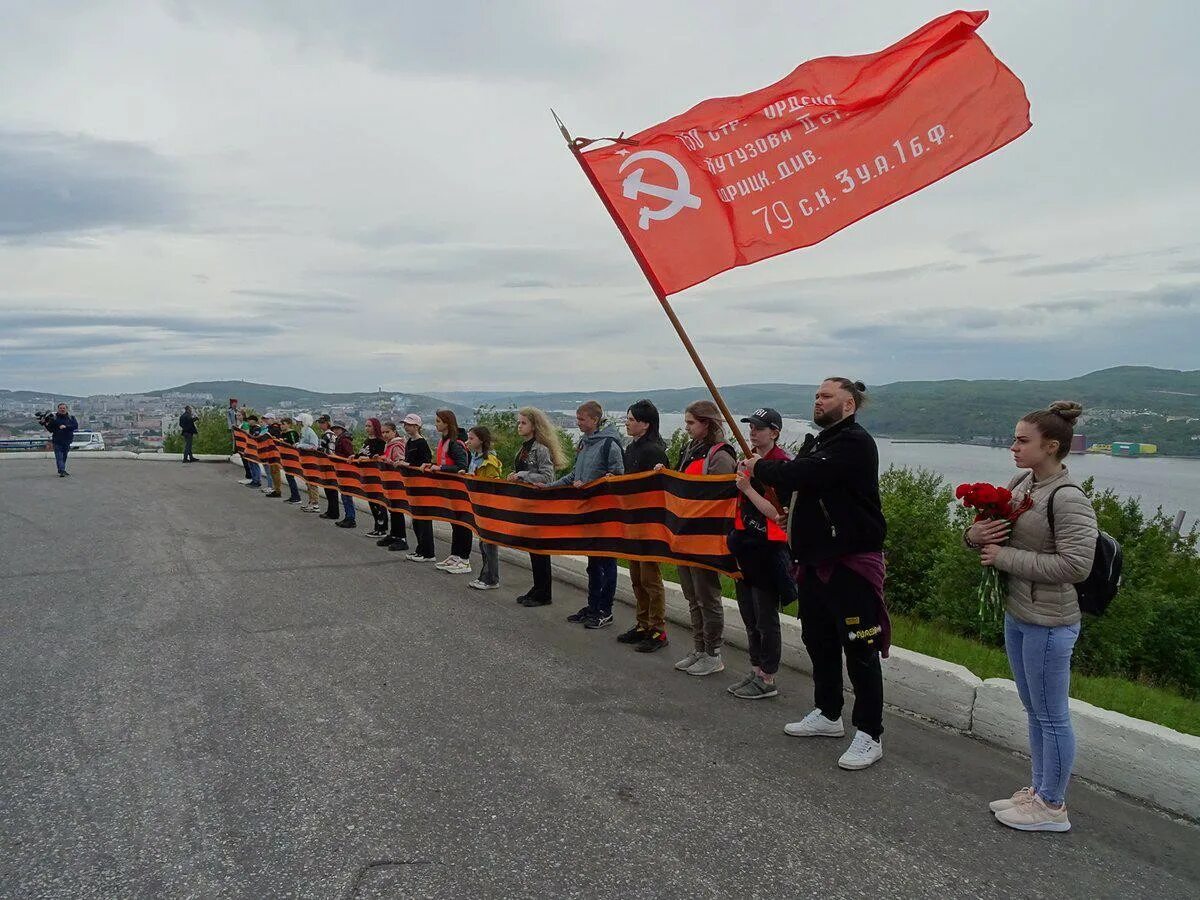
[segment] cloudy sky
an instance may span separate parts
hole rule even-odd
[[[325,390],[588,389],[687,386],[699,381],[605,212],[560,141],[547,109],[553,105],[577,134],[635,132],[709,97],[743,93],[773,82],[806,58],[876,51],[952,7],[930,2],[543,2],[240,0],[0,2],[0,387],[86,393],[160,388],[195,380],[238,378]],[[1121,363],[1195,369],[1200,325],[1200,144],[1194,109],[1200,66],[1194,47],[1200,16],[1193,2],[998,3],[980,33],[1028,87],[1035,127],[1013,145],[811,248],[722,275],[674,300],[718,382],[811,381],[835,371],[876,383],[925,378],[1066,377]]]

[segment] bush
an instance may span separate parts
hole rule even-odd
[[[233,453],[232,439],[228,427],[225,409],[216,407],[207,407],[200,410],[197,416],[197,434],[193,441],[193,453],[206,454],[228,455]],[[181,433],[175,432],[164,437],[163,448],[165,453],[183,453],[183,437]]]
[[[935,586],[932,562],[946,542],[950,527],[947,511],[953,498],[949,487],[940,475],[928,470],[890,467],[880,479],[880,492],[888,528],[885,550],[887,561],[887,578],[886,587],[889,606],[901,612],[910,612],[916,609],[922,599],[931,595]]]
[[[1200,617],[1200,596],[1194,594],[1184,597],[1174,597],[1161,603],[1151,619],[1141,648],[1142,654],[1140,661],[1142,672],[1154,681],[1177,688],[1187,696],[1200,697],[1200,631],[1196,627]]]

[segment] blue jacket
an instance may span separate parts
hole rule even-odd
[[[551,483],[547,487],[553,487],[571,485],[576,481],[587,483],[609,474],[620,475],[624,474],[624,449],[614,427],[608,426],[583,437],[580,442],[572,472]]]
[[[76,417],[69,415],[56,414],[53,424],[46,425],[47,430],[51,432],[53,443],[69,447],[73,439],[75,432],[79,427]]]

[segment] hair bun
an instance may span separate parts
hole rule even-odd
[[[867,388],[865,384],[861,381],[855,381],[854,386],[858,391],[862,392],[866,392]]]
[[[1082,405],[1074,401],[1059,400],[1052,403],[1049,407],[1049,411],[1057,415],[1073,427],[1081,415],[1083,411]]]

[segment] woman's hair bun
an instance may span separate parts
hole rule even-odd
[[[1066,421],[1067,424],[1073,427],[1083,411],[1082,405],[1074,401],[1069,401],[1062,400],[1051,403],[1048,410]]]
[[[865,384],[861,381],[855,381],[854,385],[857,390],[861,392],[866,392],[867,388]]]

